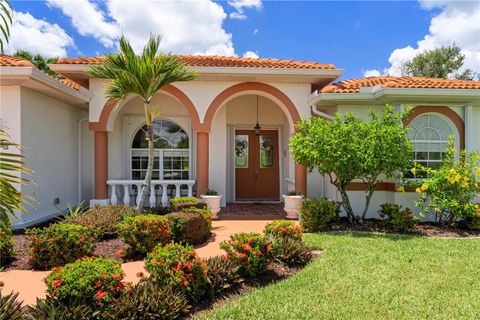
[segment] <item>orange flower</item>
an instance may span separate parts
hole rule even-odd
[[[104,297],[108,295],[108,293],[101,290],[98,290],[96,294],[96,299],[99,300],[103,299]]]

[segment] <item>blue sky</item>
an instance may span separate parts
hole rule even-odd
[[[468,55],[468,66],[478,72],[480,68],[480,22],[474,20],[480,12],[479,2],[421,1],[294,1],[231,0],[212,3],[208,0],[174,2],[156,1],[145,3],[145,12],[131,6],[132,1],[122,0],[105,2],[93,0],[51,0],[47,1],[12,1],[12,6],[18,18],[11,38],[17,37],[8,50],[26,49],[48,55],[91,56],[115,50],[114,40],[121,31],[132,37],[138,48],[150,32],[165,35],[167,50],[178,53],[242,55],[272,58],[307,60],[333,64],[345,70],[343,78],[361,77],[365,75],[394,74],[395,64],[401,60],[412,57],[415,53],[455,41]],[[453,27],[462,29],[455,34],[442,36]],[[457,20],[467,20],[464,25]]]

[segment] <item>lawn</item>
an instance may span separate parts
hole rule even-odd
[[[480,319],[480,239],[452,239],[383,235],[377,235],[366,233],[322,233],[305,236],[305,242],[324,249],[323,254],[294,276],[284,281],[251,292],[203,314],[198,315],[197,319],[394,319]]]

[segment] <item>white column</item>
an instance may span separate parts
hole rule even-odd
[[[468,150],[472,150],[473,140],[473,107],[471,106],[465,106],[464,109],[464,113],[465,133],[465,149]]]
[[[162,191],[162,196],[161,200],[162,206],[167,206],[169,203],[168,199],[167,190],[168,184],[164,183],[162,185],[161,183]]]
[[[129,184],[124,184],[124,189],[123,204],[127,206],[130,206],[130,199],[129,188]]]
[[[116,192],[116,186],[117,185],[113,184],[111,186],[111,204],[114,205],[118,204],[118,200]]]
[[[155,185],[152,183],[150,187],[150,196],[149,201],[151,209],[152,208],[156,206],[156,198],[155,189]]]

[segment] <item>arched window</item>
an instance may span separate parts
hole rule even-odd
[[[185,180],[189,179],[189,138],[186,132],[177,124],[169,120],[159,119],[153,120],[154,144],[154,154],[155,156],[152,180]],[[146,138],[146,124],[135,133],[131,147],[131,159],[132,179],[136,180],[145,178],[148,164],[148,142]]]
[[[413,159],[418,163],[426,167],[433,168],[439,168],[445,155],[449,136],[455,135],[454,127],[450,122],[450,121],[441,116],[434,114],[423,114],[412,120],[409,126],[408,136],[413,143],[414,149]],[[418,170],[415,176],[410,173],[410,178],[417,178],[419,179],[426,178],[426,173]]]

